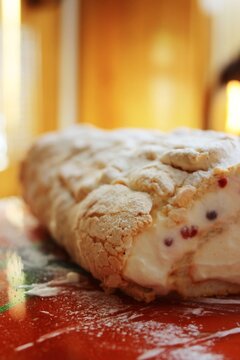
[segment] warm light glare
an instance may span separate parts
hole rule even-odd
[[[11,316],[17,319],[22,319],[25,315],[26,310],[25,299],[25,291],[21,287],[25,282],[25,275],[23,269],[23,265],[21,257],[17,253],[13,252],[13,253],[7,253],[6,272],[8,283],[8,294],[9,302],[15,305],[10,310]]]
[[[3,114],[6,120],[7,131],[10,136],[12,131],[16,130],[19,124],[20,104],[21,57],[21,0],[1,0],[2,44],[2,75],[3,97]]]
[[[232,133],[236,134],[240,134],[240,82],[238,81],[230,81],[227,85],[227,115],[226,130]]]
[[[11,202],[7,203],[5,213],[7,220],[16,227],[23,229],[24,227],[25,222],[24,221],[25,217],[24,214],[24,210],[21,201],[16,198],[13,202],[9,201]]]
[[[0,114],[0,171],[2,171],[6,169],[8,164],[7,143],[7,138],[5,129],[5,125],[3,117]]]
[[[209,15],[216,15],[220,13],[224,10],[224,6],[227,4],[227,0],[200,0],[198,1],[201,8]]]

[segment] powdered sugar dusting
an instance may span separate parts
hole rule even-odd
[[[15,348],[15,351],[20,352],[18,351],[22,351],[29,348],[33,346],[35,344],[32,342],[30,342],[19,346]]]
[[[61,285],[74,284],[79,282],[81,278],[79,274],[72,272],[68,272],[65,277],[55,279],[45,283],[36,283],[18,286],[19,289],[27,289],[24,294],[31,296],[50,297],[58,295],[63,291],[63,288],[59,287]]]
[[[156,356],[160,354],[162,354],[160,353],[164,350],[160,349],[151,349],[153,350],[149,350],[145,352],[136,359],[139,360],[146,360],[151,359]]]
[[[1,224],[1,228],[7,228],[4,232],[6,249],[9,241],[11,248],[19,254],[23,261],[27,284],[23,283],[16,286],[16,290],[21,289],[28,295],[24,299],[26,307],[26,318],[21,320],[19,327],[25,331],[15,331],[15,339],[12,335],[12,321],[10,313],[2,307],[3,315],[0,324],[0,331],[5,340],[0,343],[8,353],[8,358],[13,358],[11,351],[18,352],[25,358],[37,352],[47,354],[49,349],[53,349],[57,356],[61,357],[62,353],[56,352],[64,345],[73,347],[77,358],[95,359],[97,353],[98,359],[105,360],[117,359],[142,360],[225,360],[230,358],[227,353],[231,341],[238,343],[240,336],[240,301],[239,297],[225,298],[203,298],[183,300],[178,299],[158,300],[148,305],[134,301],[123,295],[113,295],[105,294],[99,287],[97,283],[63,257],[41,247],[38,243],[33,246],[22,228],[13,226],[12,222],[8,227]],[[3,284],[0,293],[4,305],[8,289]],[[4,251],[2,258],[4,264]],[[32,250],[28,251],[28,245]],[[19,324],[15,322],[16,328]]]
[[[197,345],[198,346],[193,346],[191,347],[174,350],[172,351],[171,358],[173,360],[222,360],[224,359],[222,355],[210,353],[208,352],[206,347]]]
[[[164,303],[157,303],[153,305],[146,305],[129,301],[124,298],[114,295],[110,296],[99,290],[92,284],[82,278],[77,287],[65,288],[65,292],[60,294],[62,307],[55,308],[53,303],[54,315],[58,319],[64,315],[64,326],[58,327],[40,335],[33,344],[45,344],[65,335],[79,333],[82,339],[92,339],[94,343],[98,340],[98,351],[123,352],[135,353],[135,359],[140,360],[156,359],[167,360],[224,360],[223,356],[213,351],[214,344],[221,339],[240,333],[240,328],[237,323],[235,327],[213,331],[206,334],[202,324],[193,320],[206,316],[204,305],[200,308],[194,307],[191,302],[187,307],[177,303],[168,304]],[[24,344],[14,350],[22,351],[29,346]],[[171,321],[173,314],[178,321]],[[186,313],[189,317],[182,324],[182,319],[186,318]],[[49,311],[41,310],[45,314],[49,314]]]
[[[123,349],[129,348],[129,339],[131,339],[131,347],[138,349],[138,360],[153,359],[172,359],[181,360],[185,359],[198,360],[221,360],[220,355],[214,354],[211,350],[211,346],[210,342],[215,340],[214,336],[225,336],[230,335],[238,330],[229,330],[229,332],[220,333],[216,333],[209,335],[203,335],[202,330],[202,326],[194,323],[192,317],[190,323],[183,325],[169,322],[169,312],[165,312],[161,321],[155,319],[162,312],[161,303],[152,308],[152,312],[148,312],[148,306],[143,306],[139,304],[132,305],[124,302],[118,297],[113,295],[109,296],[101,292],[93,290],[89,291],[83,289],[76,295],[80,299],[81,307],[88,311],[77,311],[73,313],[71,309],[66,311],[67,316],[73,317],[80,320],[77,324],[74,330],[98,338],[105,338],[106,334],[109,336],[117,336],[119,340],[114,342],[114,350],[119,351]],[[194,314],[201,317],[202,309]],[[66,327],[66,332],[74,331]],[[105,347],[106,343],[102,341],[101,346]],[[59,334],[63,334],[65,330],[61,330]]]
[[[240,305],[240,299],[222,298],[196,298],[198,299],[194,300],[196,302],[208,304],[223,304],[236,305]]]
[[[41,343],[45,341],[53,338],[63,334],[66,333],[67,333],[78,330],[77,329],[77,327],[72,326],[64,328],[63,329],[59,329],[55,331],[48,333],[40,337],[36,340],[37,343]]]
[[[26,291],[25,294],[32,296],[49,297],[55,296],[61,293],[61,288],[54,287],[50,287],[44,284],[34,286],[32,289]]]

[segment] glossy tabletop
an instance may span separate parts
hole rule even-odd
[[[165,299],[149,304],[139,303],[121,294],[107,294],[103,292],[96,281],[69,260],[68,256],[55,244],[37,223],[24,209],[19,199],[8,199],[0,201],[0,348],[0,359],[52,359],[129,360],[133,359],[200,360],[240,359],[240,297],[199,299],[184,301]]]

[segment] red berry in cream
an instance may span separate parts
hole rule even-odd
[[[172,237],[168,237],[164,239],[164,244],[168,247],[170,247],[173,243],[174,239]]]
[[[218,183],[219,187],[224,188],[227,184],[228,182],[227,178],[220,178],[218,181]]]
[[[185,239],[191,238],[197,235],[198,231],[198,227],[193,225],[189,226],[185,225],[187,226],[182,227],[180,232],[181,232],[182,237]]]

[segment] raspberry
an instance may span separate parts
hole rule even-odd
[[[164,244],[168,247],[170,247],[173,243],[174,239],[172,237],[168,237],[164,239]]]
[[[218,181],[218,183],[219,187],[224,188],[227,184],[228,182],[227,178],[220,178]]]
[[[180,231],[183,238],[186,239],[191,238],[197,235],[198,231],[198,227],[193,225],[189,226],[185,226],[180,230],[182,231]]]
[[[216,211],[214,210],[210,211],[209,210],[206,214],[206,218],[211,221],[216,219],[218,215]]]

